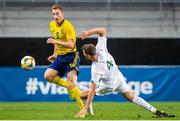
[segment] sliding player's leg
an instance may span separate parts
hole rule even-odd
[[[161,111],[157,109],[142,98],[138,96],[135,96],[131,91],[130,93],[129,88],[125,80],[123,81],[122,81],[118,88],[119,91],[117,92],[121,92],[124,97],[131,102],[136,104],[142,107],[143,107],[154,114],[158,115],[156,116],[165,117],[169,117],[169,114],[165,113],[167,112]]]

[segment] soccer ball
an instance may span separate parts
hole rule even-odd
[[[21,60],[21,67],[26,70],[31,70],[35,68],[35,59],[31,56],[24,56]]]

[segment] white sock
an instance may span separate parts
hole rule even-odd
[[[134,96],[133,100],[131,101],[134,103],[138,105],[143,107],[153,113],[156,113],[157,109],[151,105],[143,99],[140,97]]]

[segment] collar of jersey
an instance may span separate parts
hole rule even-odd
[[[65,19],[64,18],[62,22],[59,26],[55,25],[58,27],[59,27],[64,23]]]

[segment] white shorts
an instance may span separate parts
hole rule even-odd
[[[111,80],[107,81],[108,80],[104,81],[102,80],[99,84],[97,88],[96,89],[96,95],[103,95],[113,93],[124,93],[128,91],[129,91],[129,87],[127,83],[126,84],[126,79],[124,77],[121,73],[122,72],[119,72],[118,77],[119,77],[118,80],[114,81]],[[116,75],[113,77],[117,79],[117,75]]]

